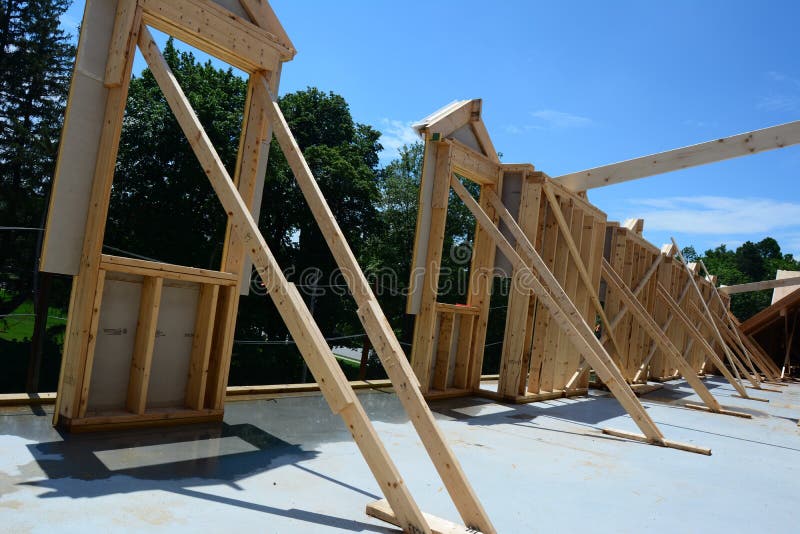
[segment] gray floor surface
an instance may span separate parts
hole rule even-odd
[[[694,411],[680,405],[700,401],[684,382],[673,382],[643,398],[646,408],[667,438],[713,448],[711,457],[604,436],[599,429],[607,427],[633,431],[637,428],[614,398],[594,390],[588,397],[555,400],[526,405],[505,405],[473,397],[432,402],[438,420],[499,533],[574,532],[796,532],[800,447],[800,383],[781,388],[782,393],[752,392],[772,401],[765,403],[732,397],[733,389],[718,377],[705,381],[724,406],[753,414],[752,420]],[[78,435],[61,434],[50,426],[52,406],[7,408],[0,412],[0,532],[223,532],[235,529],[250,532],[391,532],[387,525],[365,515],[364,506],[382,495],[341,420],[332,415],[321,397],[315,395],[228,403],[223,424]],[[394,394],[372,390],[358,395],[422,510],[457,522],[458,516]]]

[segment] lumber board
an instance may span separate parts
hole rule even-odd
[[[497,183],[501,170],[501,166],[497,163],[484,155],[478,153],[461,143],[455,140],[447,140],[446,142],[451,145],[451,166],[454,172],[463,177],[481,185],[492,185]]]
[[[105,283],[106,277],[104,271],[99,271],[97,279],[97,285],[95,291],[94,302],[91,311],[91,316],[86,356],[86,360],[84,366],[84,374],[81,384],[80,402],[78,412],[78,417],[84,416],[88,407],[89,392],[90,386],[98,334],[101,308],[104,294]]]
[[[239,0],[239,2],[253,23],[272,34],[278,43],[285,47],[289,59],[293,58],[296,53],[296,49],[294,45],[272,9],[268,1],[264,0]]]
[[[589,297],[594,307],[602,322],[606,327],[605,335],[607,336],[616,352],[619,352],[619,346],[615,338],[613,328],[599,300],[597,289],[593,286],[592,281],[586,268],[582,260],[580,252],[570,231],[570,229],[562,212],[558,207],[557,199],[548,182],[543,187],[544,192],[553,209],[552,211],[560,228],[563,238],[572,257],[573,264],[577,269],[582,282],[589,292]]]
[[[439,314],[440,316],[438,341],[436,349],[434,374],[432,384],[433,389],[444,390],[447,388],[450,358],[454,331],[455,323],[455,313],[445,313]]]
[[[436,311],[439,313],[454,313],[458,315],[479,315],[480,311],[478,307],[474,306],[442,303],[436,302]]]
[[[712,314],[695,279],[695,271],[697,266],[690,265],[685,259],[674,238],[671,238],[672,243],[677,249],[677,256],[688,271],[688,275],[690,282],[695,290],[695,294],[699,299],[702,305],[702,313],[698,314],[703,320],[708,321]],[[725,353],[728,360],[732,367],[738,383],[741,379],[735,363],[735,357],[723,339],[720,332],[713,321],[710,321],[711,330],[714,334],[717,341]],[[740,382],[737,390],[743,397],[747,397],[746,392],[742,393],[744,390]]]
[[[701,381],[697,377],[696,373],[678,350],[670,341],[630,289],[625,286],[623,281],[607,261],[603,258],[603,275],[606,280],[618,293],[629,307],[632,317],[644,328],[647,333],[672,359],[676,367],[681,373],[689,384],[712,411],[718,412],[722,409],[718,402]]]
[[[518,278],[523,274],[518,270],[512,270],[511,289],[509,295],[503,346],[501,356],[498,391],[505,395],[516,395],[525,393],[524,387],[528,365],[530,339],[529,312],[532,296],[529,291],[521,291],[518,285]],[[527,171],[523,171],[521,178],[520,205],[517,219],[522,230],[531,241],[536,241],[540,217],[541,195],[541,182],[528,178]]]
[[[545,266],[541,258],[520,229],[495,193],[489,192],[490,201],[514,236],[518,243],[523,244],[527,254],[531,259],[537,273],[547,285],[547,288],[526,265],[514,248],[458,180],[452,179],[451,186],[478,221],[494,239],[500,249],[514,265],[527,270],[530,275],[522,279],[537,295],[556,321],[567,333],[569,339],[591,364],[600,378],[604,381],[638,426],[652,442],[663,442],[663,435],[630,389],[611,359],[595,337],[593,332],[558,283],[554,276]]]
[[[126,405],[128,410],[135,414],[143,414],[145,410],[147,397],[155,338],[163,284],[163,278],[157,277],[146,277],[143,282],[136,333],[132,358]]]
[[[134,30],[142,13],[137,13],[137,0],[117,0],[116,14],[106,63],[104,83],[108,88],[121,86],[125,81],[125,69],[130,55],[134,49],[131,45],[136,43],[132,39],[134,35]]]
[[[426,520],[433,534],[475,534],[476,531],[429,514],[423,513]],[[399,520],[386,499],[382,499],[371,503],[366,506],[366,514],[404,529],[403,523]]]
[[[742,384],[730,373],[717,354],[698,330],[693,322],[680,307],[678,303],[671,297],[663,286],[659,284],[658,289],[658,294],[661,299],[668,307],[672,313],[672,317],[676,317],[683,325],[686,331],[703,350],[729,382],[741,395],[744,390]]]
[[[415,324],[411,358],[411,366],[421,386],[423,394],[426,393],[431,384],[431,369],[434,352],[435,329],[437,302],[437,293],[446,226],[449,192],[448,180],[451,173],[450,158],[451,145],[445,143],[437,143],[435,167],[431,176],[432,190],[430,209],[430,225],[427,245],[425,270],[422,282],[420,304]]]
[[[203,408],[205,398],[207,376],[216,316],[219,286],[204,283],[200,288],[200,295],[198,301],[189,370],[185,399],[185,403],[188,408],[199,410]]]
[[[494,242],[482,227],[476,223],[473,253],[470,269],[470,291],[468,297],[468,304],[479,308],[480,312],[473,326],[473,336],[471,344],[470,365],[467,378],[467,386],[475,390],[480,388],[483,361],[490,309],[494,273],[493,268],[495,264],[496,248]],[[502,190],[505,172],[501,176],[499,184],[492,186],[481,186],[479,202],[489,217],[493,220],[497,219],[496,215],[488,200],[488,192]]]
[[[468,389],[468,378],[470,367],[470,361],[474,328],[478,314],[459,314],[459,332],[456,349],[456,359],[454,368],[453,387],[460,389]]]
[[[800,143],[800,120],[789,123],[744,133],[672,150],[560,176],[553,179],[574,191],[582,191],[696,166],[784,147]]]
[[[291,60],[293,56],[291,52],[275,35],[240,17],[216,3],[205,0],[138,0],[143,12],[142,19],[147,25],[171,35],[233,66],[250,73],[258,71],[275,71],[279,62]]]
[[[340,269],[350,275],[345,277],[351,292],[359,308],[359,317],[379,358],[396,388],[400,400],[466,526],[478,529],[485,533],[496,532],[490,520],[455,456],[446,441],[420,391],[420,385],[396,337],[378,304],[367,280],[335,219],[282,114],[277,101],[272,94],[271,114],[276,137],[294,174],[295,178]],[[257,226],[252,222],[253,231],[257,232]]]
[[[155,262],[138,259],[102,254],[101,257],[100,268],[107,271],[134,274],[146,277],[159,277],[167,279],[218,285],[237,285],[238,277],[232,273],[202,269],[171,264]]]
[[[181,89],[147,29],[140,29],[139,46],[156,80],[226,211],[233,220],[232,227],[241,234],[269,294],[308,365],[332,411],[341,415],[385,495],[405,529],[430,532],[428,525],[380,440],[345,378],[341,369],[294,285],[286,280],[257,226]]]
[[[56,253],[53,266],[49,267],[43,262],[42,270],[77,275],[73,283],[74,294],[66,328],[63,353],[63,361],[58,390],[62,394],[52,423],[58,424],[61,416],[71,419],[85,414],[88,398],[88,386],[86,382],[91,373],[91,356],[88,352],[91,341],[86,333],[90,331],[100,278],[100,258],[113,176],[115,167],[133,57],[131,51],[124,72],[125,81],[120,87],[107,89],[103,99],[95,100],[105,102],[96,152],[91,153],[92,168],[83,167],[87,162],[81,162],[82,184],[78,189],[85,195],[78,199],[62,197],[54,190],[53,195],[60,198],[59,205],[68,209],[63,203],[75,200],[85,214],[83,229],[67,235],[46,232],[54,240],[65,238],[63,245],[69,248]],[[93,138],[86,139],[79,129],[62,135],[77,143],[95,143]],[[48,218],[48,228],[57,228],[62,222],[74,231],[76,226],[67,219]],[[58,166],[62,164],[61,156],[70,149],[66,141],[60,147]],[[91,175],[90,194],[82,189]],[[94,49],[85,53],[107,54],[107,48],[100,51]],[[96,3],[88,4],[83,17],[91,15],[88,7]],[[74,181],[65,188],[72,191]],[[81,242],[80,248],[74,246],[76,240]],[[72,87],[75,91],[80,93],[80,88]]]
[[[665,439],[661,443],[656,444],[669,448],[672,448],[709,456],[712,454],[711,449],[690,444],[682,443]],[[603,433],[609,435],[639,441],[649,442],[644,436],[626,431],[611,429],[603,429]]]

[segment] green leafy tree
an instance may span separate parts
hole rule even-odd
[[[111,198],[105,243],[110,246],[166,262],[215,269],[220,266],[226,219],[223,209],[191,148],[150,71],[146,70],[131,80]],[[246,83],[231,70],[216,69],[210,62],[199,63],[192,53],[177,51],[171,38],[164,48],[163,55],[170,66],[229,173],[234,173],[246,94]]]
[[[64,109],[75,51],[69,36],[59,28],[59,18],[71,4],[70,0],[3,0],[0,4],[0,226],[37,228],[43,225],[50,183],[53,173]],[[36,232],[0,231],[0,287],[5,293],[5,298],[0,298],[0,315],[8,313],[31,297],[37,265],[39,236]]]
[[[769,236],[757,243],[746,241],[734,251],[728,250],[725,244],[708,251],[701,257],[709,272],[718,276],[718,282],[723,285],[734,285],[765,280],[775,279],[777,270],[800,270],[800,262],[796,261],[791,254],[782,254],[780,247],[776,240]],[[731,310],[741,320],[745,320],[771,304],[772,290],[765,290],[732,295]]]

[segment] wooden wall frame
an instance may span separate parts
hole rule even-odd
[[[115,15],[104,73],[108,94],[92,184],[79,268],[73,282],[67,340],[57,398],[56,423],[71,429],[182,420],[220,419],[226,386],[241,269],[248,254],[331,409],[344,420],[386,498],[368,506],[367,513],[398,525],[406,532],[496,532],[418,389],[419,385],[402,350],[324,198],[275,100],[280,62],[290,59],[294,52],[267,1],[261,0],[124,0],[88,1],[85,14],[86,29],[93,25],[92,9],[113,5]],[[274,133],[303,194],[340,268],[344,271],[364,327],[404,407],[465,525],[456,525],[423,513],[410,493],[295,286],[287,281],[264,239],[250,210],[265,156],[264,145]],[[135,46],[139,48],[229,218],[223,269],[217,272],[102,255],[101,245]],[[251,74],[242,138],[235,177],[229,175],[147,28],[159,28]],[[114,276],[139,277],[141,284],[136,332],[125,403],[128,413],[86,418],[93,364],[102,357],[94,351],[105,286]],[[157,412],[147,408],[148,386],[152,381],[153,347],[167,281],[199,285],[188,366],[185,407]],[[57,232],[54,218],[47,225],[52,244]],[[70,96],[79,99],[82,89],[73,85]],[[58,158],[66,162],[72,154],[64,148]],[[73,129],[64,133],[68,141],[76,134]],[[56,194],[59,208],[65,200]]]
[[[554,376],[564,385],[584,377],[581,354],[601,377],[641,429],[642,435],[604,429],[606,433],[710,455],[710,450],[668,441],[650,418],[593,331],[595,314],[601,316],[604,324],[609,325],[598,296],[605,230],[605,215],[581,196],[561,187],[531,165],[501,164],[486,151],[485,129],[480,118],[480,100],[455,102],[425,119],[415,127],[426,138],[412,279],[407,311],[416,315],[412,366],[428,398],[481,394],[502,400],[527,402],[563,396],[565,392],[554,387]],[[450,189],[461,199],[477,221],[468,300],[463,307],[438,303],[438,281]],[[513,281],[497,395],[480,390],[479,370],[482,361],[495,249],[511,263]],[[500,198],[510,180],[519,180],[519,205],[510,207]],[[478,199],[473,198],[460,180],[472,181],[481,187]],[[587,389],[573,388],[575,393],[585,393]],[[539,346],[538,353],[528,349]]]

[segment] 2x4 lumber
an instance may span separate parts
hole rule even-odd
[[[710,282],[711,292],[714,297],[721,308],[725,321],[722,321],[719,316],[714,316],[723,326],[727,320],[728,325],[733,327],[733,337],[735,341],[734,345],[738,347],[744,357],[744,361],[748,364],[756,382],[756,386],[760,388],[760,379],[747,350],[740,338],[738,330],[725,312],[728,308],[723,301],[715,284],[715,280],[710,274],[703,261],[699,259],[699,263],[707,279],[714,281]]]
[[[446,520],[423,512],[423,514],[429,525],[433,534],[475,534],[475,531],[456,524]],[[398,519],[388,502],[384,499],[367,504],[366,514],[388,523],[401,527],[405,526]]]
[[[125,69],[129,59],[128,55],[134,51],[135,43],[132,39],[136,25],[141,13],[137,13],[137,0],[117,0],[117,8],[106,67],[104,84],[107,88],[120,87],[125,80]]]
[[[442,313],[446,312],[453,313],[460,315],[478,315],[480,311],[478,307],[465,305],[459,305],[443,303],[436,302],[436,308],[437,312]]]
[[[238,277],[234,274],[226,272],[216,271],[183,266],[102,254],[100,268],[109,271],[140,275],[147,277],[162,277],[167,279],[218,285],[234,285],[238,283]]]
[[[454,368],[453,387],[460,389],[467,389],[470,364],[470,359],[474,327],[478,314],[459,314],[459,334],[457,339],[456,358]]]
[[[451,172],[450,163],[451,144],[445,143],[436,143],[434,172],[428,178],[433,181],[430,209],[431,216],[427,247],[425,271],[423,277],[420,306],[415,323],[411,362],[412,368],[422,387],[422,392],[426,393],[430,386],[431,376],[431,361],[434,356],[433,342],[435,337],[436,307],[437,292],[446,226],[449,192],[449,188],[446,182]]]
[[[322,393],[332,410],[343,418],[382,490],[405,529],[422,532],[431,532],[427,523],[379,439],[312,317],[295,287],[286,280],[257,226],[181,89],[147,29],[140,29],[139,46],[157,82],[231,220],[234,230],[240,232],[267,290],[321,389]]]
[[[143,281],[140,300],[136,333],[133,350],[128,387],[126,406],[129,412],[141,415],[145,412],[152,360],[163,284],[163,278],[157,277],[146,277]]]
[[[750,362],[750,369],[748,370],[744,364],[750,361],[747,354],[739,344],[734,334],[722,321],[719,317],[714,316],[714,320],[718,328],[731,349],[736,355],[741,364],[743,371],[748,377],[755,389],[762,389],[760,377]]]
[[[473,255],[470,267],[470,282],[469,287],[473,288],[468,297],[468,303],[479,308],[480,312],[473,326],[474,330],[471,344],[470,367],[468,375],[468,386],[474,390],[480,390],[480,385],[486,337],[487,333],[494,276],[493,271],[495,263],[496,247],[493,240],[483,228],[476,223]],[[502,186],[503,174],[500,181],[496,186],[481,186],[479,201],[480,205],[491,219],[497,221],[497,216],[494,210],[489,204],[487,192],[501,190]]]
[[[461,176],[481,185],[491,185],[497,183],[501,170],[501,166],[497,163],[483,155],[478,153],[457,140],[449,139],[445,142],[451,145],[451,165],[454,172]]]
[[[142,20],[145,24],[169,34],[233,66],[250,73],[258,71],[275,71],[280,61],[291,59],[291,53],[284,45],[280,44],[274,35],[243,19],[213,2],[202,0],[138,0],[143,10]]]
[[[85,413],[88,400],[88,389],[84,390],[83,382],[91,375],[91,366],[87,366],[89,338],[86,334],[91,329],[92,312],[98,286],[102,246],[112,181],[115,168],[123,117],[128,91],[128,86],[134,53],[131,49],[128,53],[122,82],[119,87],[109,89],[105,103],[103,123],[93,177],[79,270],[73,285],[74,302],[67,326],[64,343],[62,371],[60,375],[58,391],[61,392],[58,408],[54,415],[54,424],[58,424],[60,416],[71,419]],[[139,25],[137,23],[132,30],[131,47],[136,43]]]
[[[248,82],[248,89],[234,175],[234,180],[241,197],[249,207],[253,217],[257,222],[260,214],[260,200],[259,195],[263,190],[263,183],[269,155],[269,146],[272,136],[272,130],[265,106],[269,103],[269,98],[261,81],[262,75],[250,75]],[[227,224],[221,265],[220,269],[239,277],[240,293],[245,295],[249,292],[251,265],[247,260],[246,251],[237,233]],[[277,88],[281,72],[271,72],[266,74],[269,78],[270,87]]]
[[[460,101],[445,108],[435,115],[429,123],[423,125],[427,132],[428,138],[434,140],[443,139],[471,121],[476,117],[480,116],[481,103],[480,99]]]
[[[185,403],[188,408],[199,410],[203,408],[211,349],[215,323],[219,290],[219,286],[210,284],[202,284],[200,288],[196,314],[195,323],[186,390]]]
[[[91,312],[91,317],[90,326],[88,334],[89,339],[87,344],[86,361],[84,368],[84,375],[81,382],[82,386],[80,398],[82,399],[78,412],[78,417],[85,417],[88,406],[88,399],[98,331],[99,327],[100,314],[104,291],[106,277],[105,272],[101,270],[98,274],[97,283],[94,300]]]
[[[238,300],[238,291],[236,286],[221,286],[219,290],[214,328],[206,382],[206,389],[204,404],[206,408],[217,409],[223,409],[229,369],[223,365],[227,359],[233,343]]]
[[[640,365],[634,378],[634,382],[640,380],[642,374],[644,374],[648,366],[658,350],[657,344],[653,343],[649,350],[648,354]],[[675,316],[675,314],[670,310],[663,325],[661,327],[662,332],[667,334]],[[680,306],[683,301],[686,297],[691,287],[690,283],[687,280],[680,294],[675,302]],[[657,287],[661,282],[657,281]]]
[[[388,375],[398,391],[402,388],[404,392],[398,396],[440,476],[455,506],[466,525],[487,534],[496,532],[455,456],[446,441],[420,391],[420,385],[396,337],[378,304],[369,284],[327,203],[290,130],[276,99],[272,96],[271,114],[276,137],[294,174],[295,178],[340,269],[349,275],[344,277],[359,308],[359,317]],[[253,221],[251,232],[257,232],[257,227]]]
[[[785,124],[714,140],[682,148],[672,150],[560,176],[554,179],[573,191],[582,191],[673,171],[784,147],[800,143],[800,120]]]
[[[402,365],[404,361],[385,358],[384,367],[394,387],[396,394],[404,406],[428,453],[466,526],[488,534],[496,532],[468,481],[458,461],[453,454],[425,401],[412,374]],[[357,311],[378,354],[402,354],[399,342],[388,327],[388,322],[373,319],[381,310],[376,300],[368,300]]]
[[[287,56],[284,56],[284,60],[292,59],[296,52],[295,47],[271,7],[267,0],[238,0],[254,24],[273,34],[277,41],[287,49]]]
[[[484,123],[478,115],[477,119],[474,114],[471,121],[471,126],[474,134],[482,150],[487,157],[496,163],[500,164],[500,160],[498,156],[495,148]]]
[[[438,340],[436,351],[435,365],[432,385],[434,389],[441,390],[445,390],[447,386],[449,370],[450,355],[455,325],[455,313],[444,313],[440,314],[440,322]]]
[[[540,389],[545,392],[563,388],[555,382],[556,362],[562,360],[571,346],[562,328],[549,328],[545,339],[543,364],[541,368]],[[568,269],[569,251],[563,245],[565,236],[559,224],[558,229],[558,244],[555,253],[555,258],[550,271],[561,289],[564,290]],[[559,207],[552,209],[551,213],[558,212],[567,214],[571,219],[572,209],[568,200],[562,197]],[[523,278],[526,273],[522,272]]]
[[[692,266],[686,261],[674,238],[671,238],[672,243],[677,249],[677,256],[688,271],[689,279],[695,291],[695,294],[699,299],[702,305],[704,314],[699,314],[702,319],[706,319],[712,315],[711,312],[695,279],[695,275],[696,265]],[[710,321],[711,330],[714,334],[717,341],[724,351],[729,362],[733,368],[737,381],[741,380],[739,372],[734,363],[734,356],[723,339],[721,334],[714,323]],[[746,393],[741,396],[747,397]]]
[[[718,336],[717,344],[721,346],[723,350],[730,354],[730,363],[737,377],[741,381],[742,376],[748,377],[748,372],[744,365],[730,347],[726,339],[723,335],[712,315],[708,316],[694,301],[690,301],[689,306],[700,320],[706,327],[710,331],[715,331]],[[750,378],[749,380],[754,387],[755,382]]]
[[[554,330],[551,326],[553,320],[550,313],[540,300],[535,298],[535,307],[533,329],[533,337],[531,349],[529,380],[527,386],[527,393],[542,393],[542,371],[549,347],[549,341],[552,337]],[[552,209],[546,199],[542,199],[543,203],[540,209],[543,211],[543,226],[541,234],[541,244],[539,248],[545,267],[552,271],[555,265],[559,239],[559,229],[554,216],[550,213]],[[521,272],[517,275],[521,278],[523,273]],[[517,247],[522,247],[518,242]]]
[[[664,258],[664,255],[658,255],[632,291],[632,293],[637,299],[641,292],[647,285],[653,275],[657,270]],[[621,308],[610,322],[612,328],[616,327],[628,311],[628,307],[625,302]],[[606,335],[604,334],[600,342],[605,342]]]
[[[720,286],[719,291],[724,294],[729,295],[777,288],[798,285],[800,285],[800,277],[791,277],[793,278],[788,278],[755,282],[748,283],[729,286]]]
[[[665,439],[662,442],[657,444],[667,447],[694,453],[710,456],[712,453],[711,449],[694,445],[677,442]],[[641,435],[625,431],[609,429],[604,429],[604,433],[613,436],[639,441],[646,441]]]
[[[681,309],[679,304],[671,297],[663,286],[659,283],[658,290],[658,295],[667,306],[672,313],[672,317],[676,317],[683,325],[686,331],[705,352],[715,365],[741,396],[746,396],[746,391],[742,385],[730,372],[720,359],[716,352],[698,330],[693,322],[685,312]]]
[[[769,373],[766,375],[772,380],[779,380],[781,371],[770,357],[764,353],[760,346],[752,338],[752,337],[742,333],[742,340],[748,347],[753,355],[757,357],[762,364],[762,369],[766,370],[769,369]]]
[[[684,358],[680,352],[670,341],[647,312],[638,299],[629,288],[625,286],[623,281],[604,258],[603,260],[603,271],[605,280],[616,290],[628,307],[632,316],[644,329],[647,333],[672,359],[676,367],[710,410],[715,412],[719,412],[723,409],[717,401],[698,377],[696,372]]]
[[[559,328],[559,346],[554,368],[553,389],[563,389],[567,381],[567,374],[579,365],[576,361],[580,356]],[[570,251],[565,251],[564,271],[561,277],[562,282],[562,288],[590,326],[592,326],[591,319],[583,315],[584,311],[575,299],[578,287],[587,287],[585,283],[581,281],[578,271],[574,268],[574,259],[570,262]],[[565,220],[568,224],[568,235],[577,249],[580,245],[581,229],[583,222],[583,212],[575,202],[565,196],[561,199],[566,208],[561,210]],[[596,297],[597,291],[592,292]]]
[[[650,442],[663,442],[663,436],[634,394],[577,309],[560,287],[554,276],[545,266],[542,260],[495,193],[490,192],[490,201],[514,236],[518,243],[523,244],[527,254],[532,260],[533,267],[542,278],[547,288],[543,284],[526,265],[514,248],[458,180],[453,178],[450,185],[479,222],[489,233],[512,264],[527,271],[528,275],[522,280],[530,289],[534,291],[553,317],[557,324],[566,331],[569,339],[578,350],[582,352],[600,377],[631,416]]]

